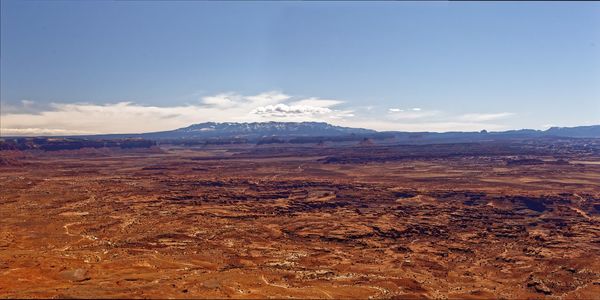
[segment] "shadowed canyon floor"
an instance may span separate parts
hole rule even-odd
[[[63,297],[300,298],[563,298],[594,298],[600,293],[600,142],[545,142],[536,143],[416,146],[247,146],[181,148],[164,146],[161,151],[109,150],[1,153],[0,184],[0,297]]]

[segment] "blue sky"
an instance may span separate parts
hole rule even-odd
[[[136,132],[170,129],[203,121],[282,121],[319,120],[336,124],[385,130],[434,131],[529,128],[542,129],[551,125],[565,126],[600,124],[600,3],[535,2],[513,3],[461,2],[248,2],[40,1],[5,1],[1,1],[1,134],[42,134]]]

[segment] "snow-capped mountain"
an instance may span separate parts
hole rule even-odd
[[[364,134],[377,133],[373,130],[337,126],[322,122],[259,122],[245,123],[225,122],[221,123],[213,122],[205,122],[170,131],[150,133],[142,134],[147,138],[184,138],[235,137],[255,138],[277,136],[293,137],[306,136],[335,136],[357,134]]]
[[[337,126],[322,122],[257,122],[247,123],[225,122],[205,122],[169,131],[129,134],[116,134],[85,136],[80,136],[93,139],[128,138],[142,138],[152,140],[218,140],[229,141],[234,140],[251,142],[271,139],[288,141],[293,140],[311,142],[326,140],[359,140],[363,138],[376,139],[388,139],[393,138],[396,143],[425,143],[438,142],[442,143],[451,142],[473,142],[485,140],[525,139],[540,138],[600,138],[600,125],[572,127],[554,127],[544,131],[527,129],[491,132],[483,130],[479,132],[404,132],[396,131],[378,132],[374,130]]]

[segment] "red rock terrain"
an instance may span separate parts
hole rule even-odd
[[[121,150],[0,153],[0,297],[205,298],[370,298],[597,298],[600,293],[600,145],[597,141],[549,141],[537,142],[396,146],[361,145],[337,146],[301,146],[243,145],[211,147],[165,147],[161,150]]]

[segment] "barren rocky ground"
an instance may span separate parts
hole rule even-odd
[[[3,153],[0,180],[0,298],[28,297],[279,298],[291,297],[306,298],[597,298],[600,293],[600,161],[598,148],[549,142],[542,144],[478,147],[466,145],[406,147],[346,146],[341,149],[325,146],[306,147],[234,146],[185,148],[163,147],[162,151],[118,150]]]

